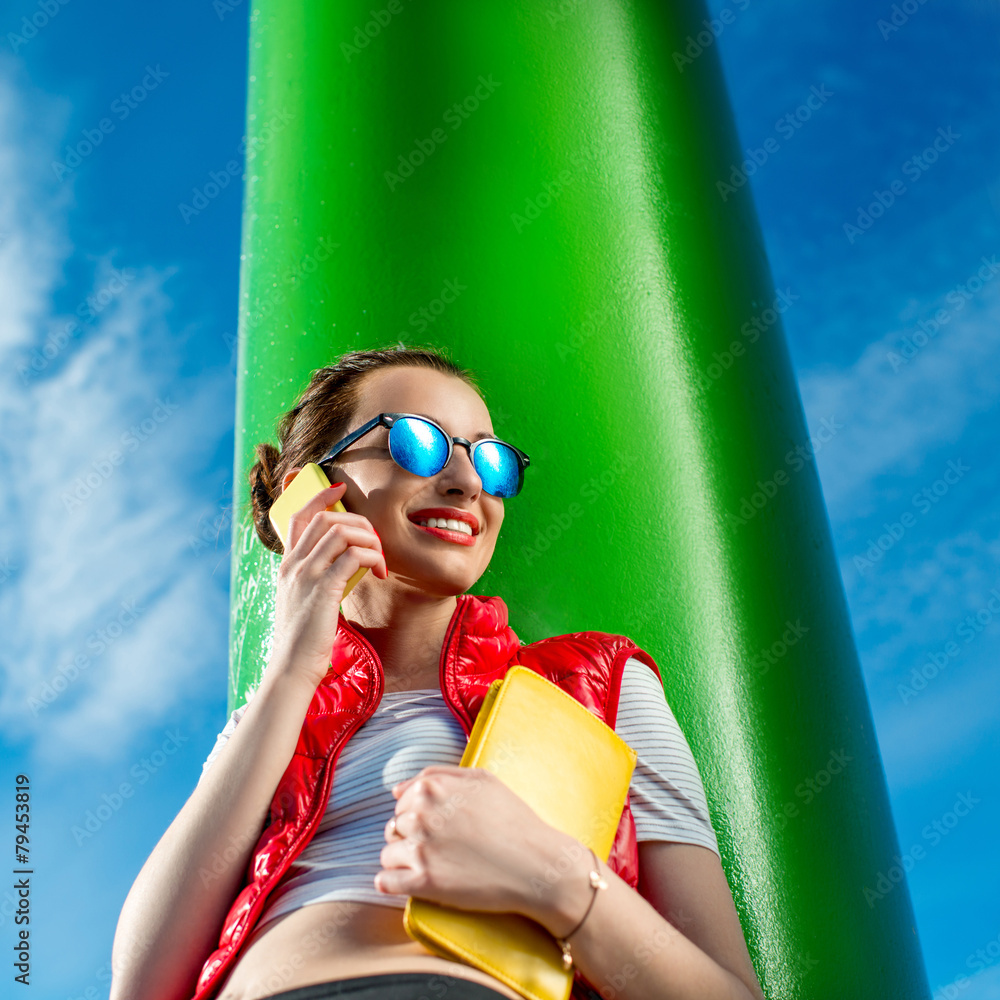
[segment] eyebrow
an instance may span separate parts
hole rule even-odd
[[[473,442],[485,439],[491,439],[495,437],[494,433],[480,431],[471,439]],[[428,414],[414,411],[416,416],[421,416],[436,423],[439,423],[436,418],[431,416]]]

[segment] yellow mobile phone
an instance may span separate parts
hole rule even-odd
[[[314,496],[331,485],[323,470],[316,463],[308,463],[300,471],[271,507],[269,513],[270,520],[283,545],[288,546],[286,541],[290,517],[299,510]],[[346,597],[369,568],[361,567],[348,582],[342,596]],[[338,500],[330,509],[344,513],[347,508]]]

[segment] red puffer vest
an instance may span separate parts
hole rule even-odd
[[[235,961],[265,905],[266,898],[313,835],[327,806],[338,756],[351,735],[372,715],[382,699],[384,681],[381,664],[375,651],[341,616],[328,674],[320,684],[309,706],[294,754],[278,786],[270,808],[269,822],[253,851],[245,885],[225,918],[218,947],[203,966],[194,1000],[205,1000],[212,996]],[[468,736],[490,683],[504,676],[512,665],[525,665],[559,686],[613,728],[615,724],[624,663],[631,655],[657,671],[653,659],[624,636],[585,632],[549,638],[524,646],[509,625],[506,605],[500,598],[462,595],[450,622],[440,657],[440,685],[444,700]],[[638,862],[634,823],[626,800],[607,865],[635,889],[638,883]],[[573,996],[586,996],[579,976]]]

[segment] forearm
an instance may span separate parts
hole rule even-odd
[[[557,938],[573,930],[596,892],[591,909],[583,925],[569,938],[574,964],[602,996],[617,1000],[757,1000],[746,984],[718,963],[671,924],[653,906],[602,862],[599,869],[607,884],[607,890],[592,890],[586,877],[594,862],[588,850],[571,851],[577,861],[553,885],[549,898],[531,915],[545,925]]]
[[[110,1000],[183,1000],[192,993],[200,969],[213,947],[226,914],[240,888],[249,857],[263,827],[273,795],[293,753],[314,688],[271,663],[258,690],[225,747],[160,840],[137,877],[123,907],[115,937],[112,962],[114,973]]]

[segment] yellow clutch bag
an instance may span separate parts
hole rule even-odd
[[[606,862],[613,843],[635,765],[636,754],[615,732],[567,693],[527,667],[514,666],[501,681],[491,684],[459,765],[488,769],[524,800],[545,822],[582,842]],[[403,912],[406,933],[432,952],[482,969],[530,1000],[568,1000],[574,973],[563,968],[561,948],[545,928],[521,914],[476,912],[452,908],[410,897]]]

